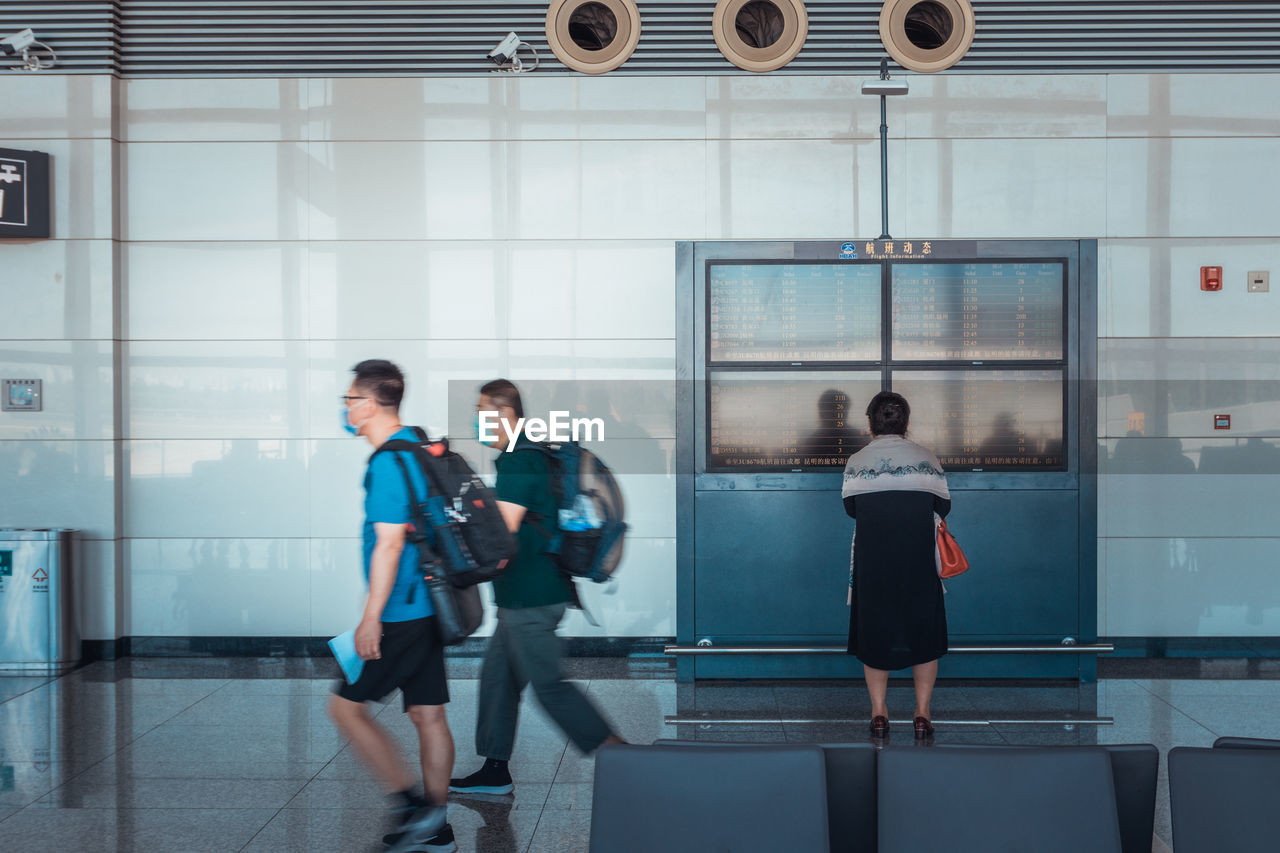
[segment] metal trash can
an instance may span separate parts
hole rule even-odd
[[[0,529],[0,673],[44,673],[61,674],[77,665],[82,654],[73,580],[78,554],[78,531],[63,529],[34,530],[20,529]]]

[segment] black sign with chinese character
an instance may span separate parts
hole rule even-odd
[[[46,153],[0,148],[0,238],[50,238],[50,156]]]

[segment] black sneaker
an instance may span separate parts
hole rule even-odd
[[[393,834],[396,840],[388,846],[388,853],[413,853],[417,851],[454,850],[456,846],[435,848],[428,846],[443,830],[446,825],[447,811],[446,806],[429,803],[424,803],[408,815]],[[449,845],[453,845],[452,834],[450,830]]]
[[[508,768],[507,762],[488,759],[480,770],[466,777],[451,779],[449,790],[456,793],[467,794],[491,794],[500,795],[511,794],[514,789],[513,781]]]
[[[457,847],[451,825],[446,823],[440,831],[427,840],[395,849],[408,853],[456,853]],[[382,840],[385,847],[392,848],[401,841],[403,833],[398,832],[385,835]]]

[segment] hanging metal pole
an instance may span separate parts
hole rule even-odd
[[[886,94],[880,94],[880,113],[881,117],[880,130],[881,193],[882,231],[879,240],[891,240],[889,232],[887,159],[887,119]],[[888,59],[881,60],[880,79],[885,80],[889,79],[888,68]]]

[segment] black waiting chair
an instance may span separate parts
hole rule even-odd
[[[890,746],[878,755],[878,850],[882,853],[981,853],[1032,850],[1042,853],[1122,853],[1111,760],[1104,750],[1094,747],[1056,747],[936,749]]]
[[[1177,747],[1169,751],[1168,761],[1173,847],[1177,853],[1274,853],[1280,845],[1280,751],[1269,749],[1203,748]]]
[[[1123,853],[1150,853],[1153,838],[1159,761],[1159,750],[1152,744],[1136,744],[1114,745],[1109,744],[1096,747],[1105,750],[1110,758],[1116,807]],[[982,746],[959,744],[947,744],[934,747],[940,749],[964,749],[977,748],[1000,749],[1025,749],[1020,746]],[[1075,749],[1080,747],[1044,747],[1044,748]]]
[[[601,748],[596,756],[590,841],[591,853],[669,853],[721,851],[748,853],[785,850],[791,853],[825,853],[829,850],[825,759],[820,747],[805,745],[768,745],[712,746],[659,744],[650,746],[612,745]]]
[[[823,751],[826,780],[829,843],[832,853],[875,853],[877,848],[876,807],[876,749],[869,743],[818,744]],[[686,746],[741,746],[741,743],[722,743],[699,741],[659,740],[654,745],[664,744]]]
[[[1224,736],[1216,739],[1212,745],[1213,749],[1280,749],[1280,740]]]

